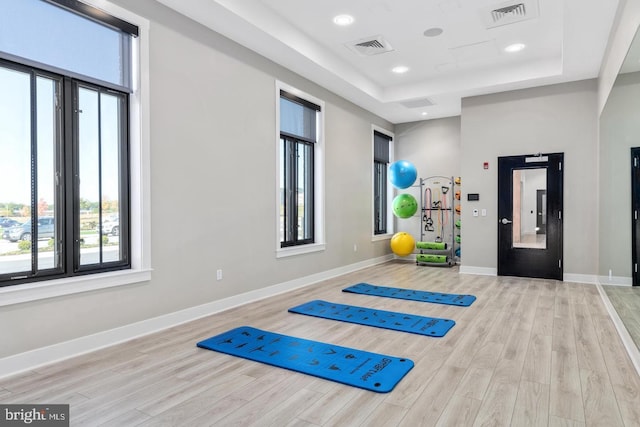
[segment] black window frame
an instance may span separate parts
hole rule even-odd
[[[0,287],[107,272],[131,268],[130,207],[130,176],[129,93],[102,86],[31,66],[0,58],[0,67],[28,74],[31,80],[31,170],[31,191],[30,212],[32,241],[37,241],[37,193],[33,190],[37,185],[37,137],[35,116],[36,102],[35,81],[39,76],[54,80],[58,84],[57,99],[59,107],[57,124],[59,128],[55,151],[57,191],[54,205],[56,221],[55,227],[57,239],[54,243],[54,250],[59,261],[54,268],[38,270],[38,245],[31,244],[31,271],[17,271],[0,274]],[[77,149],[78,145],[78,117],[77,94],[80,87],[88,88],[120,97],[121,107],[119,116],[121,137],[120,158],[121,164],[119,180],[120,226],[120,257],[118,261],[104,262],[102,258],[102,234],[99,232],[100,263],[80,265],[80,252],[81,240],[80,227],[80,208]]]
[[[381,132],[374,131],[374,165],[373,163],[374,199],[374,235],[379,235],[388,234],[388,214],[387,210],[388,198],[388,191],[387,172],[390,161],[390,145],[393,140],[392,137]]]
[[[314,244],[316,239],[315,228],[315,146],[318,141],[300,135],[296,135],[280,130],[280,138],[282,162],[284,169],[282,173],[284,177],[282,199],[284,214],[283,235],[280,242],[280,247],[284,248],[305,245]],[[304,216],[305,226],[301,226],[297,213],[300,207],[299,202],[300,190],[297,185],[299,173],[297,160],[303,151],[308,153],[309,157],[305,163],[304,178],[305,183],[304,194],[304,209],[308,214]],[[313,110],[317,113],[321,112],[321,107],[311,102],[281,90],[280,98],[297,103],[308,109]],[[306,236],[300,236],[298,230],[303,228],[307,231]],[[316,117],[314,127],[318,125]],[[317,133],[313,133],[317,138]]]

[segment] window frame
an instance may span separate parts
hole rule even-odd
[[[390,138],[389,143],[389,162],[387,165],[387,178],[388,176],[388,166],[394,162],[394,144],[395,136],[393,132],[379,126],[371,124],[371,146],[372,184],[371,227],[372,241],[388,240],[392,237],[395,231],[394,217],[392,211],[391,202],[393,199],[393,186],[389,185],[388,178],[386,182],[386,232],[376,234],[376,163],[374,151],[375,151],[375,132],[380,133]]]
[[[76,276],[37,282],[24,283],[17,286],[5,286],[0,288],[0,306],[6,306],[44,299],[145,282],[151,280],[151,272],[150,177],[150,122],[149,37],[150,21],[124,8],[105,0],[82,0],[86,4],[98,8],[111,15],[136,25],[139,30],[139,36],[133,39],[131,44],[132,92],[129,97],[129,138],[130,150],[129,154],[130,168],[129,172],[130,186],[130,259],[131,269]]]
[[[325,102],[292,86],[276,80],[275,84],[276,110],[275,130],[276,136],[276,201],[275,205],[276,219],[276,258],[291,256],[325,250],[324,219],[324,136]],[[281,244],[280,233],[280,217],[281,197],[280,190],[282,186],[281,179],[281,170],[282,148],[281,139],[283,135],[289,138],[295,139],[300,143],[313,143],[280,131],[280,107],[281,91],[319,107],[316,118],[316,140],[313,144],[313,216],[312,220],[313,234],[313,241],[300,241],[295,244]]]

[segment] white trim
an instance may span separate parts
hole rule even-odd
[[[598,276],[594,275],[575,274],[569,273],[563,273],[563,281],[568,282],[576,283],[597,284],[598,282]]]
[[[185,323],[242,305],[308,286],[313,284],[375,265],[384,263],[392,259],[392,255],[387,255],[371,259],[292,280],[264,288],[233,296],[176,312],[134,323],[121,327],[14,355],[0,359],[0,378],[10,376],[42,366],[84,354]]]
[[[603,287],[599,282],[596,286],[607,311],[614,324],[615,327],[631,361],[635,368],[637,373],[640,375],[640,351],[627,330],[617,312],[610,301]]]
[[[0,306],[4,306],[111,287],[137,283],[150,280],[151,272],[150,185],[150,124],[149,33],[150,24],[148,20],[124,9],[105,0],[82,0],[87,4],[103,10],[109,14],[138,26],[139,36],[132,39],[132,52],[133,92],[130,97],[130,181],[131,255],[132,269],[109,273],[100,273],[83,276],[22,284],[0,288]]]
[[[373,235],[371,239],[372,242],[387,240],[390,240],[393,236],[393,234],[388,233],[386,234]]]
[[[79,276],[68,278],[37,282],[0,288],[0,307],[67,295],[143,282],[151,280],[151,270],[121,270],[119,271],[90,275]]]
[[[324,250],[325,240],[325,126],[325,102],[283,82],[275,79],[275,109],[276,113],[275,118],[276,170],[275,198],[276,226],[276,258],[305,253],[315,252]],[[314,232],[315,244],[305,245],[306,249],[298,248],[281,248],[279,231],[280,227],[280,189],[282,185],[280,181],[280,159],[281,155],[280,138],[280,94],[281,90],[320,106],[319,117],[317,124],[317,139],[314,149]]]
[[[326,248],[326,244],[306,244],[308,245],[303,245],[281,248],[276,251],[276,258],[280,258],[299,255],[309,253],[324,251]]]
[[[462,274],[482,275],[489,276],[497,276],[497,269],[495,268],[483,267],[479,267],[460,265],[459,269],[459,273]]]
[[[618,276],[598,276],[598,283],[604,286],[629,286],[629,287],[633,286],[633,281],[632,277]]]

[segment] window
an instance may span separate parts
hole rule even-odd
[[[387,172],[391,157],[391,151],[393,138],[375,129],[373,135],[373,229],[374,235],[385,235],[392,232],[392,224],[388,201],[390,196],[390,189],[387,183]]]
[[[322,102],[282,84],[278,84],[278,127],[279,131],[278,164],[278,202],[279,234],[278,248],[281,256],[284,248],[289,254],[301,252],[292,249],[304,247],[303,251],[322,249],[323,239],[323,222],[322,157]]]
[[[132,91],[131,54],[132,39],[137,33],[137,28],[82,3],[63,0],[23,0],[19,2],[0,0],[3,12],[0,18],[0,116],[0,217],[13,221],[11,226],[2,228],[0,244],[0,286],[131,268],[129,98]]]

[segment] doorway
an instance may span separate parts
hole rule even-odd
[[[498,275],[529,277],[563,280],[563,222],[562,218],[563,202],[563,153],[498,157]]]

